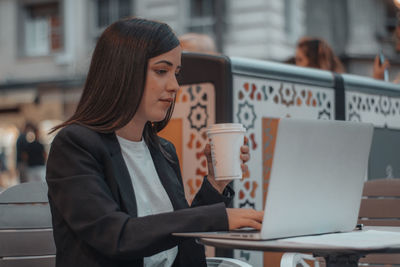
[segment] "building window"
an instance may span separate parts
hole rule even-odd
[[[97,34],[100,34],[107,26],[116,21],[122,18],[130,16],[132,13],[132,0],[94,0],[95,13],[96,21],[96,26]]]
[[[378,40],[382,43],[380,44],[385,44],[390,46],[394,48],[399,52],[400,46],[398,48],[397,46],[399,43],[397,39],[397,29],[396,29],[399,22],[398,13],[399,15],[399,8],[397,8],[393,0],[385,0],[383,1],[384,5],[384,16],[383,20],[384,26],[384,30],[377,35]]]
[[[292,44],[296,43],[302,32],[302,8],[300,4],[301,3],[303,3],[303,1],[295,0],[284,0],[284,7],[283,11],[284,17],[284,31],[286,36],[286,40],[291,44]]]
[[[190,19],[188,27],[188,32],[194,32],[210,34],[214,35],[214,25],[216,21],[215,17],[216,15],[214,4],[214,0],[190,0]]]
[[[386,18],[385,25],[386,31],[388,35],[392,35],[396,27],[397,23],[397,15],[399,11],[399,9],[395,6],[393,1],[386,1]]]
[[[23,24],[24,48],[23,48],[25,56],[42,56],[49,55],[55,52],[58,52],[63,49],[63,35],[62,24],[60,14],[60,7],[59,2],[48,2],[44,3],[35,3],[23,4],[22,7]]]
[[[226,4],[225,0],[189,0],[189,9],[187,20],[187,25],[186,31],[191,32],[204,33],[215,39],[216,44],[218,52],[223,52],[223,37],[226,30],[226,24],[225,20],[226,16]]]
[[[290,37],[293,35],[294,29],[294,6],[293,0],[285,0],[284,3],[284,11],[285,27],[284,25],[285,32],[288,37]]]

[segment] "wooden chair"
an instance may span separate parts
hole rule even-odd
[[[400,227],[400,179],[378,179],[376,180],[372,180],[365,182],[363,192],[363,200],[362,198],[359,214],[359,218],[358,223],[368,226],[395,226]],[[400,264],[400,254],[371,254],[360,260],[360,263],[367,263],[371,266],[377,266],[382,265],[389,266],[392,264]]]
[[[50,211],[47,196],[47,185],[43,182],[22,183],[0,193],[0,267],[55,267],[55,247],[54,243]]]

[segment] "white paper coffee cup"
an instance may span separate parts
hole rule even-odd
[[[207,134],[211,144],[211,153],[215,179],[218,180],[237,179],[241,179],[242,175],[240,154],[241,154],[240,148],[244,142],[244,136],[246,131],[242,124],[234,123],[225,123],[221,124],[215,124],[210,126],[207,130]]]

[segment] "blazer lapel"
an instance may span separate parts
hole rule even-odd
[[[120,191],[121,197],[124,202],[126,208],[129,215],[133,217],[137,217],[137,207],[135,195],[131,179],[129,173],[122,155],[119,143],[114,132],[109,134],[105,134],[103,139],[110,152],[111,159],[113,167],[113,172]]]
[[[189,206],[185,197],[184,190],[181,183],[178,180],[178,178],[175,172],[162,153],[159,148],[154,148],[153,146],[148,144],[148,147],[150,152],[158,175],[160,180],[168,195],[175,210],[186,208]]]

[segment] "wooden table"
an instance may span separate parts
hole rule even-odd
[[[311,241],[303,242],[299,239],[281,239],[261,241],[224,239],[204,238],[198,238],[198,241],[203,244],[223,248],[236,249],[253,250],[275,252],[287,252],[310,253],[317,257],[325,257],[327,267],[356,267],[360,258],[368,254],[374,253],[400,253],[400,227],[364,227],[364,230],[357,230],[357,236],[347,241],[339,240],[333,244],[325,243],[320,241],[328,237],[328,235],[320,235],[311,237],[317,242]],[[378,243],[368,239],[373,232],[374,237],[381,236]],[[336,234],[330,234],[329,237],[333,237],[344,234],[341,233]],[[388,236],[394,237],[389,240]]]

